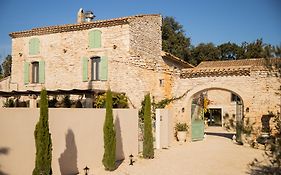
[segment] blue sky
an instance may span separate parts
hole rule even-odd
[[[261,37],[265,43],[269,43],[275,45],[281,44],[281,0],[0,0],[0,59],[11,53],[11,38],[7,35],[11,32],[26,30],[36,27],[75,23],[77,10],[81,7],[85,10],[92,10],[95,14],[97,19],[107,19],[131,15],[156,13],[165,16],[172,16],[183,25],[187,36],[191,38],[191,44],[196,45],[202,42],[212,42],[217,45],[230,41],[240,44],[244,41],[251,42]]]

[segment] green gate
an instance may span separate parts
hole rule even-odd
[[[191,111],[191,135],[192,141],[194,141],[203,140],[204,136],[204,112],[203,107],[200,106],[200,105],[193,103],[192,102]]]
[[[204,121],[202,120],[195,120],[193,121],[192,122],[192,141],[203,140],[204,136]]]

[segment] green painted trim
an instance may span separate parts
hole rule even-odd
[[[83,82],[87,82],[88,80],[88,58],[87,57],[83,57],[82,60],[82,80]]]
[[[88,36],[89,44],[89,48],[101,48],[101,31],[97,30],[93,30],[89,32]]]
[[[99,80],[106,81],[108,78],[108,58],[106,56],[102,56],[101,59],[99,73]]]
[[[37,38],[33,38],[29,40],[29,54],[32,55],[38,55],[40,52],[40,40]]]
[[[45,61],[39,61],[39,83],[45,83]]]
[[[29,80],[29,66],[30,66],[29,62],[24,62],[24,72],[23,70],[24,78],[24,82],[25,86],[27,83],[28,85],[30,81]]]

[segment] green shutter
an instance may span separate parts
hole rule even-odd
[[[45,61],[39,61],[39,83],[45,83]]]
[[[107,80],[108,78],[108,58],[106,56],[102,56],[101,59],[99,73],[99,80]]]
[[[83,82],[84,82],[88,81],[88,58],[87,57],[83,57],[82,60],[82,76]]]
[[[29,82],[29,63],[28,62],[24,62],[24,84],[28,84]]]
[[[97,30],[92,30],[94,31],[90,31],[89,34],[89,39],[88,37],[89,41],[89,48],[100,48],[101,46],[101,31]]]
[[[32,55],[36,55],[40,53],[40,42],[38,38],[33,38],[29,40],[29,54]]]

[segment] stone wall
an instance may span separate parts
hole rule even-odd
[[[244,121],[249,120],[250,124],[253,125],[254,129],[253,134],[259,134],[261,127],[261,119],[262,115],[268,114],[269,111],[276,113],[280,110],[278,104],[280,104],[280,96],[276,95],[276,93],[280,87],[280,79],[272,74],[268,71],[264,70],[254,70],[250,72],[250,76],[229,76],[207,77],[191,78],[181,79],[178,77],[173,87],[173,96],[179,96],[188,91],[188,93],[180,100],[176,101],[172,104],[174,111],[174,122],[184,122],[191,123],[190,119],[191,113],[191,100],[194,95],[200,92],[213,89],[227,91],[232,92],[240,96],[242,99],[244,107],[243,111],[244,117]],[[182,112],[182,108],[186,109],[184,113]]]
[[[130,18],[128,24],[119,25],[107,27],[95,28],[88,30],[75,31],[20,38],[14,38],[12,41],[12,54],[13,58],[12,69],[12,82],[17,85],[16,89],[9,90],[40,90],[44,85],[48,90],[65,89],[100,89],[105,90],[110,87],[112,91],[121,92],[125,92],[129,98],[133,107],[139,107],[145,93],[150,92],[159,100],[171,96],[171,70],[173,71],[170,66],[166,64],[161,56],[162,46],[161,33],[162,17],[159,15],[147,15],[143,16],[138,16]],[[86,57],[90,58],[94,56],[107,56],[108,60],[108,81],[96,81],[82,82],[82,57]],[[24,61],[31,62],[41,60],[45,61],[45,84],[32,84],[24,85],[23,78]],[[102,31],[101,40],[101,48],[90,49],[88,46],[88,32],[95,29]],[[40,55],[30,56],[28,52],[28,42],[33,37],[37,37],[40,41]],[[165,83],[161,86],[159,85],[160,79]]]

